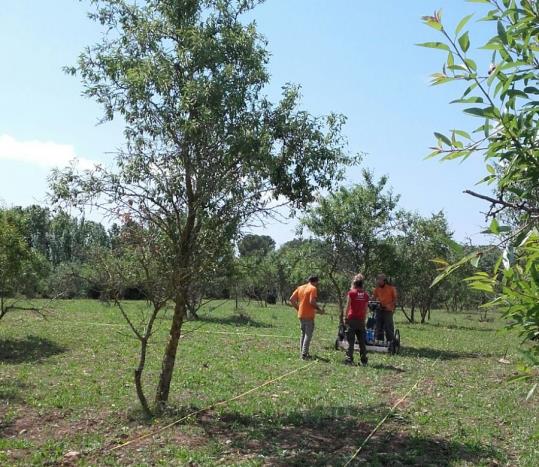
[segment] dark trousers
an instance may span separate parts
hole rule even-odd
[[[387,341],[392,341],[394,338],[394,329],[393,312],[386,310],[382,309],[377,312],[376,319],[376,329],[375,334],[377,340],[384,340],[384,331]]]
[[[353,319],[348,321],[347,336],[348,343],[347,358],[351,361],[353,361],[353,357],[355,341],[356,337],[357,337],[360,349],[361,360],[365,361],[367,357],[367,354],[365,342],[365,320],[360,320]]]

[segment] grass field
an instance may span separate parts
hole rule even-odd
[[[131,378],[138,347],[116,310],[94,301],[62,301],[47,320],[28,314],[11,314],[0,322],[0,465],[58,464],[99,465],[344,465],[390,408],[417,383],[407,399],[395,410],[358,455],[351,465],[539,465],[539,443],[531,438],[538,425],[539,404],[537,398],[526,402],[527,385],[506,383],[514,370],[512,363],[517,356],[518,339],[514,334],[496,331],[504,325],[499,319],[480,323],[477,315],[434,312],[430,323],[410,325],[397,316],[403,346],[401,356],[371,354],[368,368],[343,366],[343,354],[332,349],[338,323],[329,315],[318,317],[312,352],[319,357],[310,367],[298,358],[298,323],[290,308],[275,306],[260,308],[254,303],[242,305],[242,316],[234,311],[232,302],[204,310],[200,321],[187,323],[180,346],[170,402],[176,409],[164,418],[147,420],[141,415]],[[112,452],[114,446],[153,431],[196,410],[234,396],[295,369],[292,374],[236,400],[188,418],[173,427]],[[163,317],[151,347],[145,380],[149,398],[153,397],[170,316]],[[139,301],[127,304],[134,316],[145,306]],[[70,450],[81,453],[81,457],[64,457]]]

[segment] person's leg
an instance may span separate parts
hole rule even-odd
[[[393,341],[394,337],[394,329],[393,312],[388,311],[384,311],[384,323],[386,339],[389,341]]]
[[[361,362],[365,364],[367,363],[367,353],[365,339],[365,322],[364,320],[360,320],[356,334],[357,335],[360,349],[360,354]]]
[[[300,328],[301,332],[300,345],[300,357],[303,356],[303,349],[305,338],[305,321],[301,319],[300,320]]]
[[[347,361],[349,362],[353,362],[353,357],[355,341],[356,328],[356,324],[355,320],[351,320],[348,322],[347,335],[348,346],[347,353]]]
[[[375,335],[375,339],[378,340],[383,340],[384,336],[384,313],[381,309],[376,312],[376,320]]]
[[[305,336],[303,341],[302,352],[302,356],[304,357],[309,356],[309,350],[314,330],[314,320],[303,320],[305,328]]]

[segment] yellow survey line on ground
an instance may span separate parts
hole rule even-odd
[[[247,333],[227,331],[209,331],[191,331],[194,332],[198,332],[210,334],[219,334],[228,335],[258,337],[283,338],[296,340],[298,338],[295,336],[276,335],[270,334],[263,334]],[[190,330],[185,332],[191,332]]]
[[[217,331],[201,330],[193,329],[195,330],[185,329],[185,333],[181,337],[194,333],[218,334],[227,335],[232,335],[240,337],[246,336],[249,337],[258,337],[279,338],[295,340],[299,338],[296,336],[279,335],[269,334],[265,334],[247,333],[228,331]],[[93,326],[118,327],[126,327],[127,329],[127,324],[110,323],[84,322],[72,321],[70,322],[62,322],[62,324],[77,324]],[[325,338],[319,338],[316,340],[329,340],[331,339]]]
[[[315,364],[316,360],[310,363],[290,371],[273,379],[267,381],[259,385],[244,392],[229,399],[212,404],[204,408],[194,411],[187,415],[169,424],[154,431],[138,437],[119,445],[113,447],[105,451],[106,453],[116,451],[129,445],[147,438],[152,437],[182,422],[189,418],[215,408],[229,403],[244,397],[262,388],[285,378],[291,375],[307,368]]]
[[[356,458],[368,442],[396,409],[399,405],[403,403],[408,397],[426,377],[423,374],[416,382],[393,406],[389,411],[380,421],[364,440],[357,450],[354,453],[349,460],[345,463],[343,467],[349,466]],[[432,364],[429,368],[430,370],[440,359],[440,355]]]

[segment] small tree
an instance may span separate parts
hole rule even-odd
[[[415,314],[416,308],[420,313],[421,320],[423,324],[430,315],[430,311],[435,302],[439,287],[429,287],[438,274],[438,265],[432,260],[443,261],[449,261],[457,244],[452,240],[444,214],[440,212],[428,218],[424,218],[415,214],[405,213],[400,215],[399,232],[395,240],[399,268],[397,268],[396,281],[399,287],[399,301],[404,314],[410,322],[415,322]],[[406,313],[405,306],[409,309],[410,316]]]
[[[96,10],[90,17],[105,27],[106,31],[101,42],[85,50],[80,57],[78,65],[68,71],[81,74],[86,96],[96,99],[105,109],[104,121],[119,115],[126,122],[126,147],[117,155],[117,171],[110,171],[98,166],[92,171],[79,173],[72,168],[54,174],[51,181],[55,200],[74,205],[93,205],[105,209],[115,220],[128,214],[134,222],[152,231],[157,230],[166,242],[166,248],[155,253],[167,267],[163,280],[174,285],[174,312],[155,397],[156,410],[161,411],[168,400],[177,350],[190,292],[199,275],[211,268],[213,259],[252,216],[263,214],[272,208],[271,200],[281,197],[300,207],[312,201],[318,189],[331,189],[342,174],[342,166],[355,160],[345,152],[341,129],[345,119],[337,114],[318,119],[298,109],[299,90],[292,86],[283,87],[283,99],[276,106],[261,94],[269,79],[266,67],[268,56],[264,41],[253,23],[247,24],[240,17],[258,2],[247,0],[149,0],[139,3],[122,0],[93,0]]]
[[[302,220],[302,224],[318,239],[323,243],[324,247],[321,251],[324,256],[325,267],[323,272],[331,282],[338,301],[340,313],[344,310],[344,292],[354,274],[360,271],[369,278],[381,269],[381,251],[385,238],[389,236],[395,208],[399,198],[387,189],[387,176],[375,181],[371,173],[363,171],[363,184],[348,188],[342,187],[337,191],[322,199],[312,208]]]
[[[161,236],[160,232],[154,229],[146,229],[130,221],[122,230],[119,243],[114,249],[108,249],[100,248],[93,250],[92,268],[89,272],[87,279],[91,282],[97,283],[101,289],[103,299],[111,302],[118,308],[140,345],[138,364],[134,370],[134,380],[137,396],[146,415],[153,415],[144,390],[143,375],[149,342],[154,332],[154,326],[159,315],[174,295],[175,286],[168,275],[168,265],[162,262],[163,255],[162,251],[167,249],[167,241]],[[129,314],[121,300],[126,289],[135,287],[140,289],[149,305],[149,310],[140,310],[140,314],[135,318]]]

